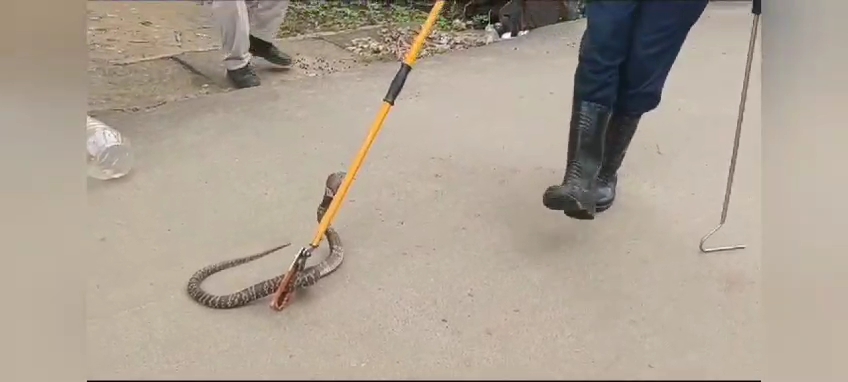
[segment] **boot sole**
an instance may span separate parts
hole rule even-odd
[[[253,80],[237,81],[230,73],[228,70],[226,77],[229,82],[234,88],[239,89],[245,89],[255,87],[261,86],[261,79],[257,76],[253,75]],[[248,75],[242,78],[250,78]]]
[[[246,89],[261,86],[261,83],[241,84],[239,84],[233,81],[230,81],[230,83],[234,88],[239,89]]]
[[[596,204],[596,213],[598,213],[603,212],[607,210],[612,206],[613,202],[614,201],[610,201],[610,202],[603,204]]]
[[[561,211],[568,217],[579,220],[594,220],[595,216],[591,213],[576,199],[569,195],[552,195],[550,190],[543,195],[543,205],[550,210]]]
[[[293,62],[289,61],[279,61],[262,57],[260,58],[262,58],[267,62],[276,66],[280,68],[287,69],[292,67]]]
[[[281,68],[291,68],[293,64],[293,61],[279,58],[262,56],[258,55],[254,53],[250,53],[255,57],[260,58],[265,61],[271,64]]]

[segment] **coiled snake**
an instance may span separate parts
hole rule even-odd
[[[203,268],[194,273],[187,283],[187,294],[196,302],[207,307],[217,309],[229,309],[241,307],[255,301],[273,294],[282,280],[285,274],[263,281],[231,294],[223,295],[214,295],[203,290],[200,285],[205,279],[218,272],[257,260],[290,245],[284,244],[259,253],[239,258],[224,261]],[[313,285],[320,279],[335,271],[342,263],[344,256],[341,239],[332,226],[327,229],[325,236],[330,248],[330,254],[318,264],[308,267],[301,272],[295,282],[295,288],[305,288]],[[325,186],[325,194],[317,210],[317,220],[320,222],[345,177],[345,172],[337,172],[328,176]]]

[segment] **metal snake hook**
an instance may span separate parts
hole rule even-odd
[[[728,175],[725,194],[720,221],[716,227],[714,228],[701,239],[699,247],[702,253],[710,253],[742,249],[746,248],[746,245],[739,245],[712,247],[705,247],[706,241],[722,227],[726,222],[728,213],[740,143],[742,126],[752,65],[754,54],[760,17],[759,10],[755,10],[754,15],[747,57],[747,61],[745,71],[737,120],[733,149],[729,167]]]

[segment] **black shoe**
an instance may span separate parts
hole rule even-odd
[[[627,116],[613,113],[608,126],[606,138],[604,160],[598,176],[598,181],[597,200],[596,204],[597,212],[602,212],[610,208],[614,201],[616,196],[617,172],[623,163],[624,157],[632,139],[637,129],[641,116]]]
[[[273,43],[257,38],[250,34],[249,39],[250,43],[249,52],[254,56],[262,58],[271,63],[283,67],[288,67],[292,65],[292,60],[290,56],[280,51]]]
[[[233,84],[236,88],[241,89],[259,86],[262,83],[251,65],[249,64],[241,68],[233,70],[227,70],[227,77]]]
[[[597,190],[597,179],[603,160],[606,130],[611,114],[609,108],[589,102],[579,102],[575,100],[571,117],[566,171],[562,184],[548,187],[543,196],[543,203],[547,208],[564,212],[567,216],[582,220],[593,220],[596,212]]]

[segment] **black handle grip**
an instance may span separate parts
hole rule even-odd
[[[407,78],[412,69],[412,67],[405,62],[401,62],[401,66],[391,83],[386,95],[383,100],[390,105],[394,106],[396,99],[400,94],[405,84]]]
[[[753,0],[752,9],[752,13],[755,15],[760,15],[761,13],[761,0]]]

